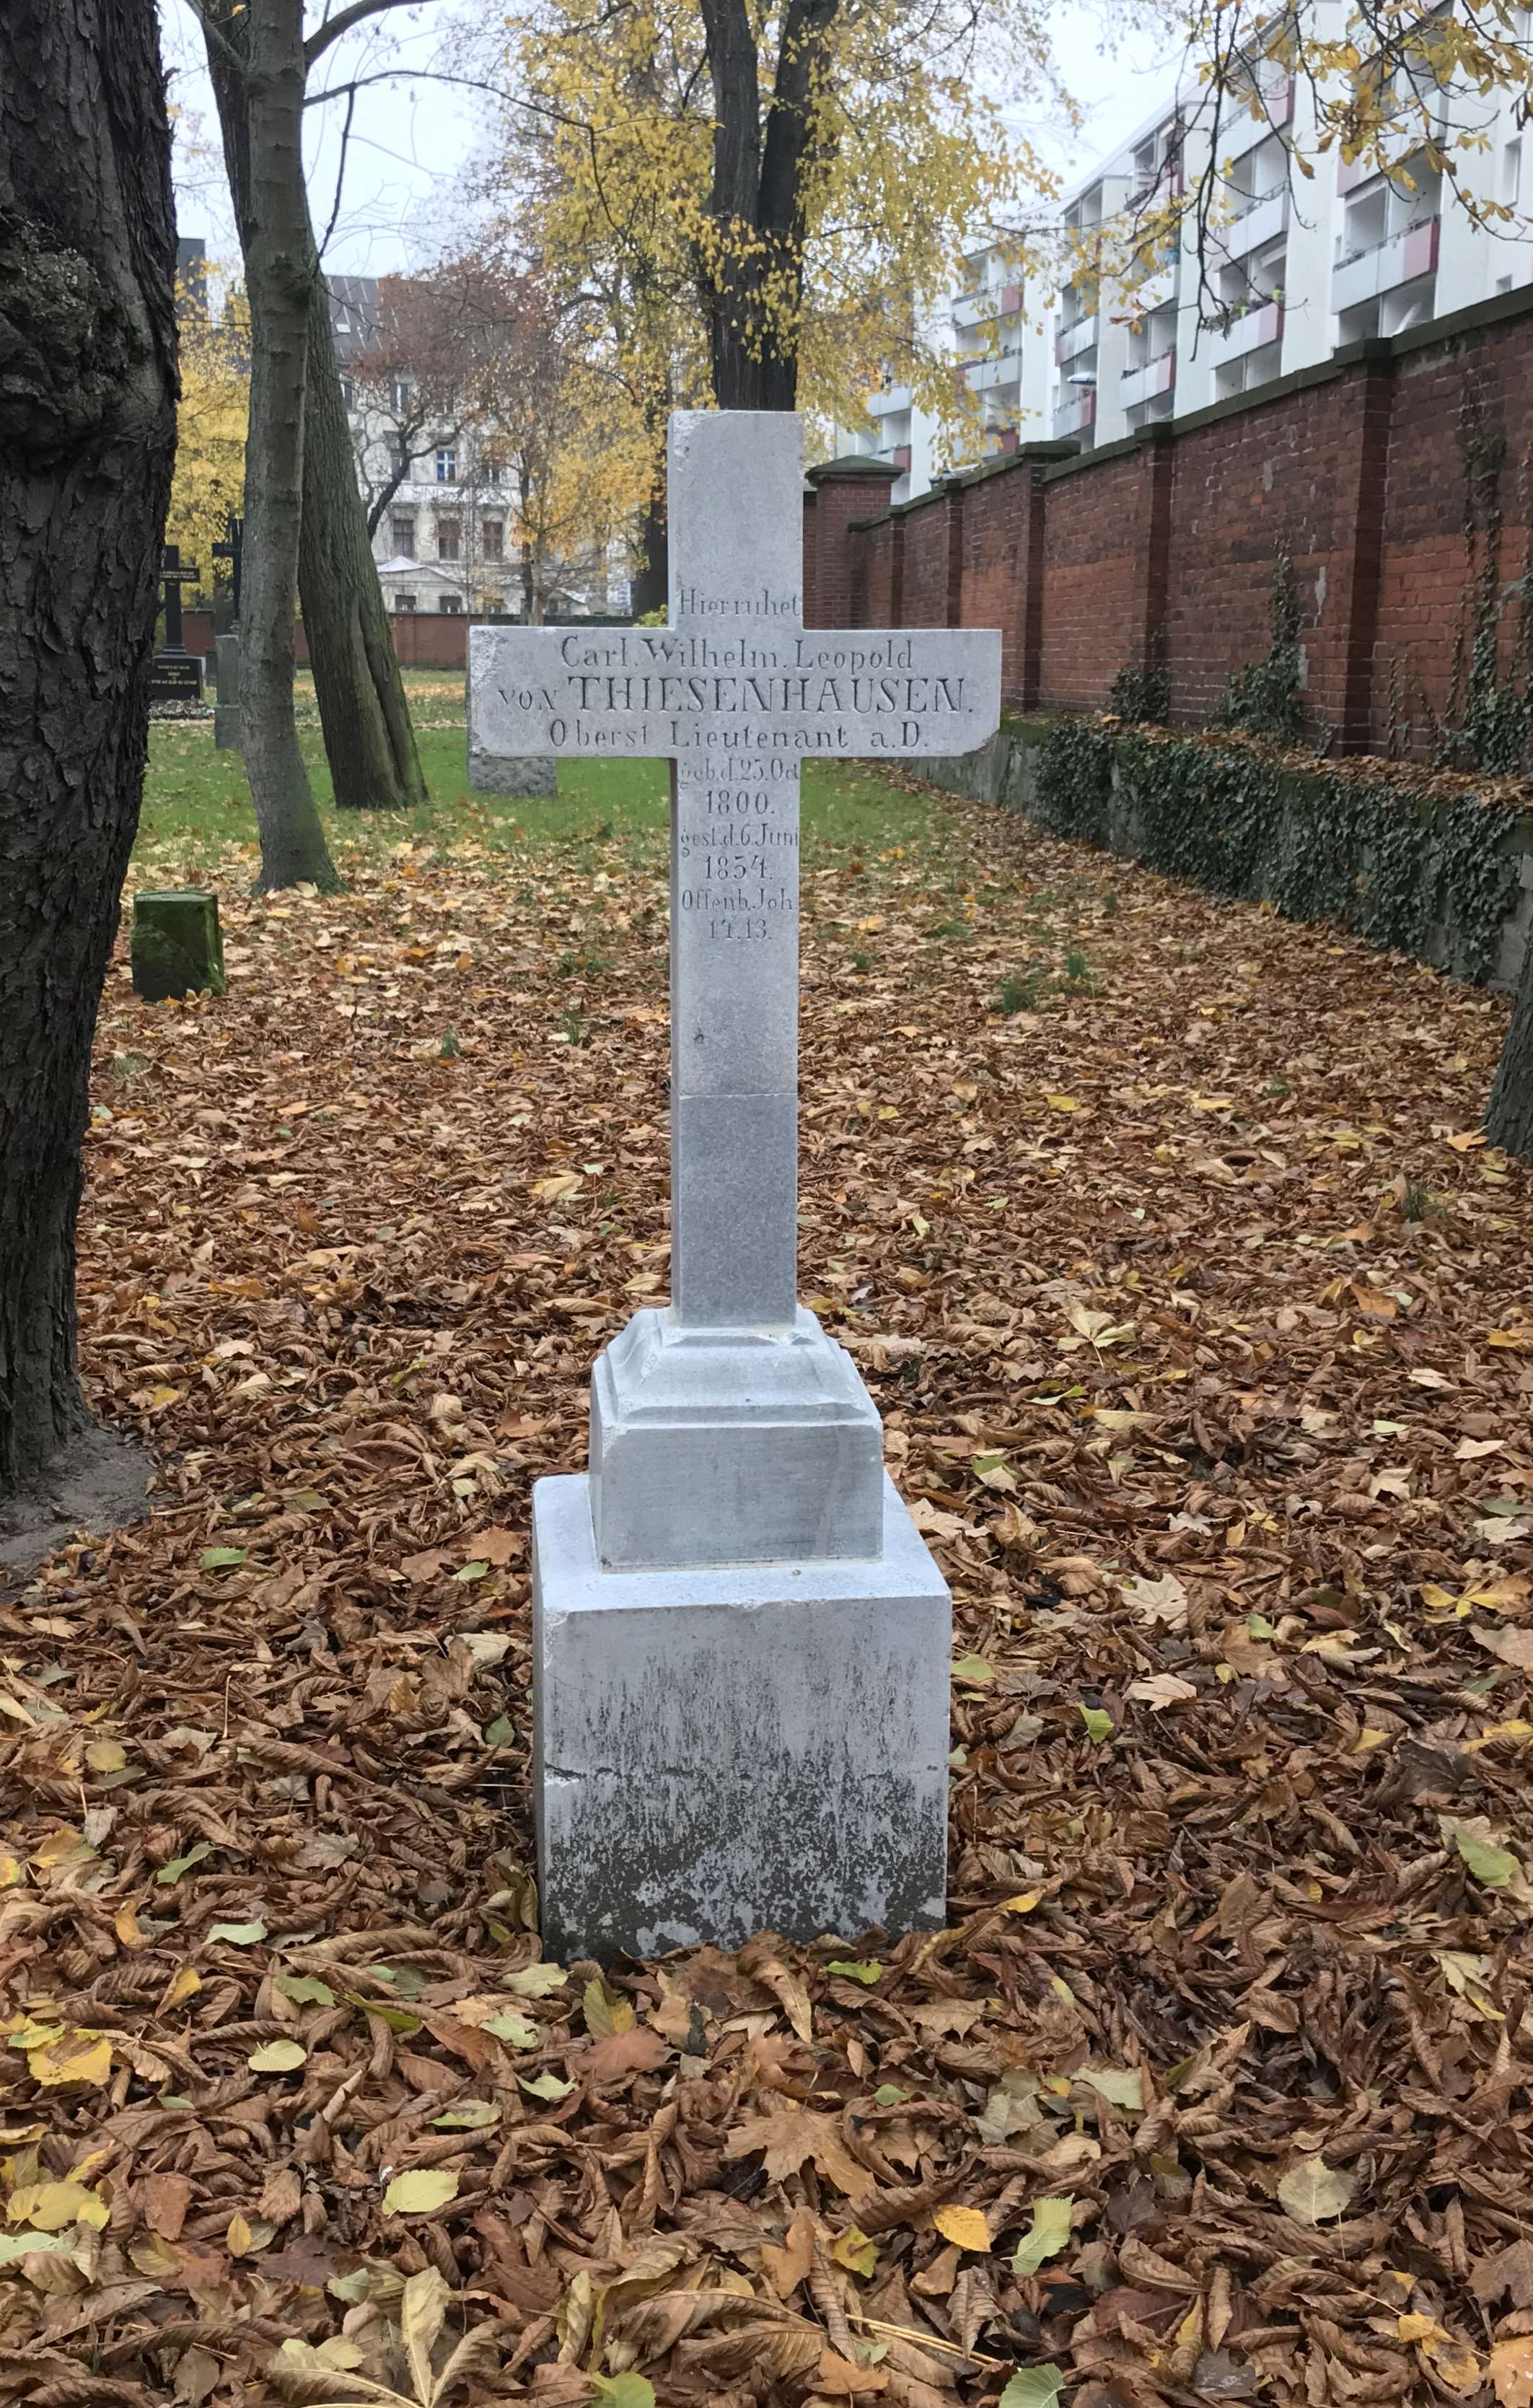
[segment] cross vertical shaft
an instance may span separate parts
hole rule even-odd
[[[683,1328],[787,1328],[795,1316],[798,944],[798,770],[794,753],[752,746],[742,726],[740,743],[689,752],[671,767],[672,1309]],[[779,657],[785,633],[799,624],[803,508],[799,421],[790,414],[721,413],[673,419],[669,445],[669,626],[738,674]]]

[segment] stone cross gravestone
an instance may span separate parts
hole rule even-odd
[[[1000,637],[996,631],[809,631],[801,623],[802,438],[795,416],[678,412],[669,431],[670,611],[665,629],[472,629],[469,746],[486,758],[671,756],[672,1253],[669,1308],[638,1312],[593,1369],[589,1474],[539,1481],[534,1491],[534,1770],[544,1946],[566,1961],[710,1942],[729,1949],[763,1928],[799,1937],[931,1926],[943,1916],[951,1605],[940,1574],[882,1468],[880,1416],[849,1356],[795,1301],[798,774],[803,758],[964,753],[998,725]]]

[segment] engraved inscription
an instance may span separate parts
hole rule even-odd
[[[702,775],[686,774],[680,788],[674,907],[709,943],[763,942],[793,932],[797,917],[797,772],[792,760],[738,755],[726,758]]]

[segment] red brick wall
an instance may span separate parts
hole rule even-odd
[[[1226,405],[1075,462],[1052,444],[1028,447],[897,511],[846,524],[847,569],[836,581],[861,624],[996,625],[1003,632],[1003,697],[1010,708],[1100,708],[1121,668],[1167,666],[1176,722],[1197,722],[1220,711],[1231,675],[1269,650],[1276,553],[1289,554],[1301,612],[1308,720],[1343,751],[1380,743],[1402,715],[1426,741],[1423,695],[1440,711],[1450,689],[1454,639],[1465,619],[1467,460],[1500,447],[1502,640],[1510,655],[1526,533],[1519,462],[1533,457],[1533,297],[1525,292],[1466,310],[1421,334],[1367,345],[1232,407]],[[823,583],[830,573],[824,528],[817,556]]]
[[[849,459],[809,470],[811,493],[806,495],[804,523],[803,621],[806,625],[828,628],[852,626],[858,619],[852,605],[861,567],[851,534],[852,526],[885,510],[895,473],[887,463]]]
[[[1040,698],[1066,708],[1088,708],[1104,700],[1119,669],[1137,659],[1140,565],[1137,557],[1145,458],[1137,448],[1091,468],[1058,476],[1046,486],[1046,521],[1042,567]]]
[[[390,616],[397,656],[403,666],[465,668],[466,662],[466,629],[472,622],[466,616],[424,612]],[[215,642],[212,614],[205,611],[188,611],[183,614],[183,641],[189,652],[211,654]],[[309,656],[301,621],[296,631],[296,656],[300,664],[307,664]]]
[[[996,475],[965,491],[962,509],[962,579],[960,624],[998,626],[1002,633],[1002,694],[1007,706],[1031,708],[1038,692],[1040,623],[1029,565],[1043,536],[1041,465],[1017,472]]]
[[[939,627],[961,623],[962,593],[962,516],[965,495],[962,487],[950,484],[910,504],[905,520],[900,624],[910,626]]]
[[[852,624],[863,625],[895,625],[900,623],[902,605],[902,579],[905,521],[886,515],[867,527],[866,540],[852,546]]]
[[[1465,523],[1469,496],[1465,457],[1483,459],[1488,446],[1502,454],[1498,498],[1504,521],[1498,569],[1506,595],[1501,623],[1503,662],[1508,661],[1515,634],[1516,598],[1510,589],[1528,567],[1525,463],[1533,463],[1533,325],[1519,318],[1485,329],[1472,348],[1429,347],[1401,362],[1397,372],[1384,501],[1372,708],[1375,739],[1383,743],[1396,716],[1411,723],[1420,743],[1426,703],[1439,713],[1449,697],[1455,641],[1469,633],[1464,595],[1470,567]]]

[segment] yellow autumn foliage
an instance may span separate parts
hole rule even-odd
[[[179,294],[181,394],[178,408],[177,458],[165,540],[180,547],[182,557],[202,568],[207,584],[212,580],[211,544],[223,538],[227,512],[242,510],[249,402],[248,327],[241,295],[233,296],[222,318],[210,317],[196,294],[183,285]]]
[[[799,408],[829,424],[853,423],[867,393],[891,375],[950,424],[965,404],[955,390],[937,306],[959,280],[961,254],[979,228],[1004,226],[1019,265],[1039,260],[1027,231],[1053,180],[1003,105],[1011,92],[1067,108],[1052,66],[1047,9],[1028,0],[933,0],[914,18],[901,0],[853,0],[815,33],[811,136],[804,170],[803,291],[793,261],[767,266],[764,307],[775,338],[797,343]],[[618,370],[636,408],[657,429],[667,407],[707,402],[706,297],[754,239],[742,224],[721,224],[712,213],[713,111],[701,0],[537,0],[514,24],[501,69],[516,100],[508,113],[503,179],[543,264],[607,306]],[[753,12],[762,121],[769,109],[783,33],[781,7]]]

